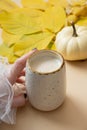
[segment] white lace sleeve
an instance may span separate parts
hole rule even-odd
[[[8,62],[7,58],[5,58],[1,56],[0,57],[0,121],[3,122],[10,124],[15,124],[16,114],[16,109],[15,109],[11,107],[12,105],[12,104],[14,93],[12,86],[5,75],[6,75],[7,68]]]

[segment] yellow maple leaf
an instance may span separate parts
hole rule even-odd
[[[15,9],[14,11],[9,13],[10,12],[4,12],[0,14],[0,23],[2,28],[6,31],[13,34],[19,34],[17,35],[24,34],[30,34],[35,33],[39,31],[41,31],[42,27],[41,29],[41,26],[39,22],[39,19],[36,17],[27,17],[29,16],[25,13],[21,13],[20,11],[16,13],[15,14]]]
[[[1,55],[8,58],[9,63],[13,63],[18,57],[14,55],[13,51],[13,47],[9,48],[10,47],[7,47],[4,43],[0,45],[0,55]]]
[[[87,26],[87,17],[83,17],[79,19],[76,24],[82,26]]]
[[[72,6],[82,5],[86,4],[87,0],[67,0],[68,3]]]
[[[18,8],[18,6],[13,2],[11,1],[13,0],[0,0],[0,10],[4,10],[9,11],[13,10],[14,8]]]
[[[51,50],[53,50],[57,51],[55,44],[53,44],[51,48]]]
[[[48,3],[55,6],[55,5],[60,6],[64,8],[68,6],[68,4],[67,0],[48,0]]]
[[[50,0],[49,1],[43,0],[22,0],[24,7],[29,7],[27,8],[16,8],[18,9],[13,8],[13,10],[9,11],[1,11],[0,14],[0,26],[1,26],[3,30],[2,37],[4,42],[0,47],[2,50],[0,53],[1,55],[9,57],[8,58],[10,63],[14,62],[16,59],[29,51],[36,47],[36,48],[40,49],[44,49],[46,48],[55,50],[57,48],[55,48],[53,40],[56,34],[65,24],[66,14],[62,5],[60,4],[55,0],[54,4],[53,6],[51,2],[50,4]],[[57,6],[56,4],[55,2],[57,2]]]
[[[5,44],[9,47],[10,47],[15,44],[15,42],[19,41],[19,39],[23,36],[21,35],[17,35],[9,33],[7,33],[7,32],[3,30],[2,33],[2,37],[4,44]]]
[[[20,39],[22,40],[14,45],[14,51],[15,55],[20,56],[24,54],[25,53],[26,53],[34,48],[43,49],[45,49],[48,45],[55,35],[53,33],[46,31],[45,32],[41,32],[36,34],[30,35],[26,35],[22,38]]]
[[[36,9],[44,10],[49,6],[48,1],[49,0],[22,0],[22,3],[24,7]]]
[[[54,45],[54,40],[52,40],[48,45],[46,48],[47,49],[56,50],[55,43]]]
[[[18,13],[31,17],[40,17],[43,13],[43,11],[35,9],[29,8],[17,8],[19,9],[14,9],[11,11],[9,12],[14,13]]]
[[[65,12],[63,8],[58,6],[52,6],[54,7],[49,7],[44,13],[41,19],[41,20],[43,24],[42,26],[47,29],[53,32],[58,33],[56,32],[60,31],[60,29],[64,26],[65,22],[66,16]]]

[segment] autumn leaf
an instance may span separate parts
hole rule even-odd
[[[76,24],[82,26],[87,26],[87,17],[83,17],[79,19]]]
[[[1,55],[8,58],[8,61],[11,63],[13,63],[18,57],[14,55],[13,51],[13,47],[11,47],[11,48],[7,47],[4,43],[0,45],[0,55]]]
[[[2,55],[8,57],[10,63],[14,62],[17,58],[21,56],[34,48],[38,48],[39,50],[47,48],[47,49],[51,49],[55,50],[54,40],[53,40],[55,37],[57,32],[59,32],[63,27],[65,25],[66,13],[64,9],[64,7],[60,1],[52,0],[47,1],[45,0],[22,0],[22,1],[24,8],[16,8],[16,7],[11,10],[9,9],[0,12],[0,25],[3,30],[2,36],[3,40],[3,44],[0,46],[0,50],[2,47],[2,51],[0,53]],[[63,2],[65,1],[63,0],[62,0]]]
[[[67,0],[48,0],[48,3],[55,6],[55,5],[60,6],[64,8],[68,6]]]
[[[2,36],[4,44],[5,44],[9,47],[10,47],[15,44],[15,42],[19,41],[21,39],[22,35],[17,35],[9,33],[7,33],[7,32],[3,30],[2,32]]]
[[[35,33],[41,31],[41,26],[39,22],[39,19],[36,17],[27,17],[29,16],[25,13],[17,12],[16,14],[15,11],[13,12],[7,13],[9,12],[4,12],[0,14],[0,23],[2,28],[6,31],[10,33],[19,35],[24,34],[30,34]]]
[[[0,10],[10,11],[14,9],[14,8],[18,8],[18,6],[13,2],[11,1],[13,0],[0,0]]]
[[[52,40],[48,45],[46,49],[56,50],[55,43],[54,45],[54,40]]]
[[[26,35],[22,38],[20,39],[22,40],[14,45],[14,51],[15,55],[20,56],[24,54],[25,53],[26,53],[34,48],[43,49],[45,49],[48,45],[55,35],[53,33],[46,31],[45,32],[41,32],[36,34],[30,35]]]
[[[87,0],[67,0],[68,3],[73,6],[76,6],[81,5],[79,6],[86,4]]]
[[[56,32],[60,31],[60,29],[64,26],[65,22],[66,16],[65,12],[63,8],[58,6],[52,6],[54,7],[49,7],[44,13],[41,19],[42,23],[43,23],[43,27],[55,33],[58,33]]]
[[[44,0],[22,0],[23,7],[31,8],[35,9],[39,9],[44,11],[48,6],[48,1]]]
[[[40,17],[43,13],[43,11],[35,9],[29,8],[17,8],[19,9],[15,9],[10,12],[12,13],[16,12],[14,13],[19,13],[25,15],[29,17]]]

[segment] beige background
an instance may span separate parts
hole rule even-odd
[[[55,111],[47,112],[42,112],[35,109],[31,107],[32,106],[28,103],[25,107],[18,109],[17,114],[17,120],[16,125],[10,126],[12,125],[3,124],[5,123],[0,124],[0,130],[87,130],[87,61],[81,61],[79,62],[66,62],[66,72],[67,86],[66,99],[63,105],[56,110]]]
[[[66,72],[67,88],[66,99],[63,105],[56,110],[51,112],[41,112],[31,107],[32,106],[28,103],[25,107],[18,109],[17,114],[17,118],[16,125],[11,125],[3,124],[5,123],[0,124],[0,130],[87,130],[87,61],[84,61],[80,62],[66,62]],[[22,0],[12,0],[16,2],[21,6],[20,1]],[[0,36],[0,41],[2,41],[1,37]]]

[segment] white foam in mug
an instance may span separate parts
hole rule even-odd
[[[55,109],[60,106],[63,102],[65,98],[66,92],[66,82],[65,69],[65,65],[63,57],[57,52],[56,51],[48,50],[41,50],[32,54],[28,60],[27,59],[26,70],[26,86],[27,92],[29,99],[30,103],[31,101],[32,106],[40,110],[46,111],[50,111]]]

